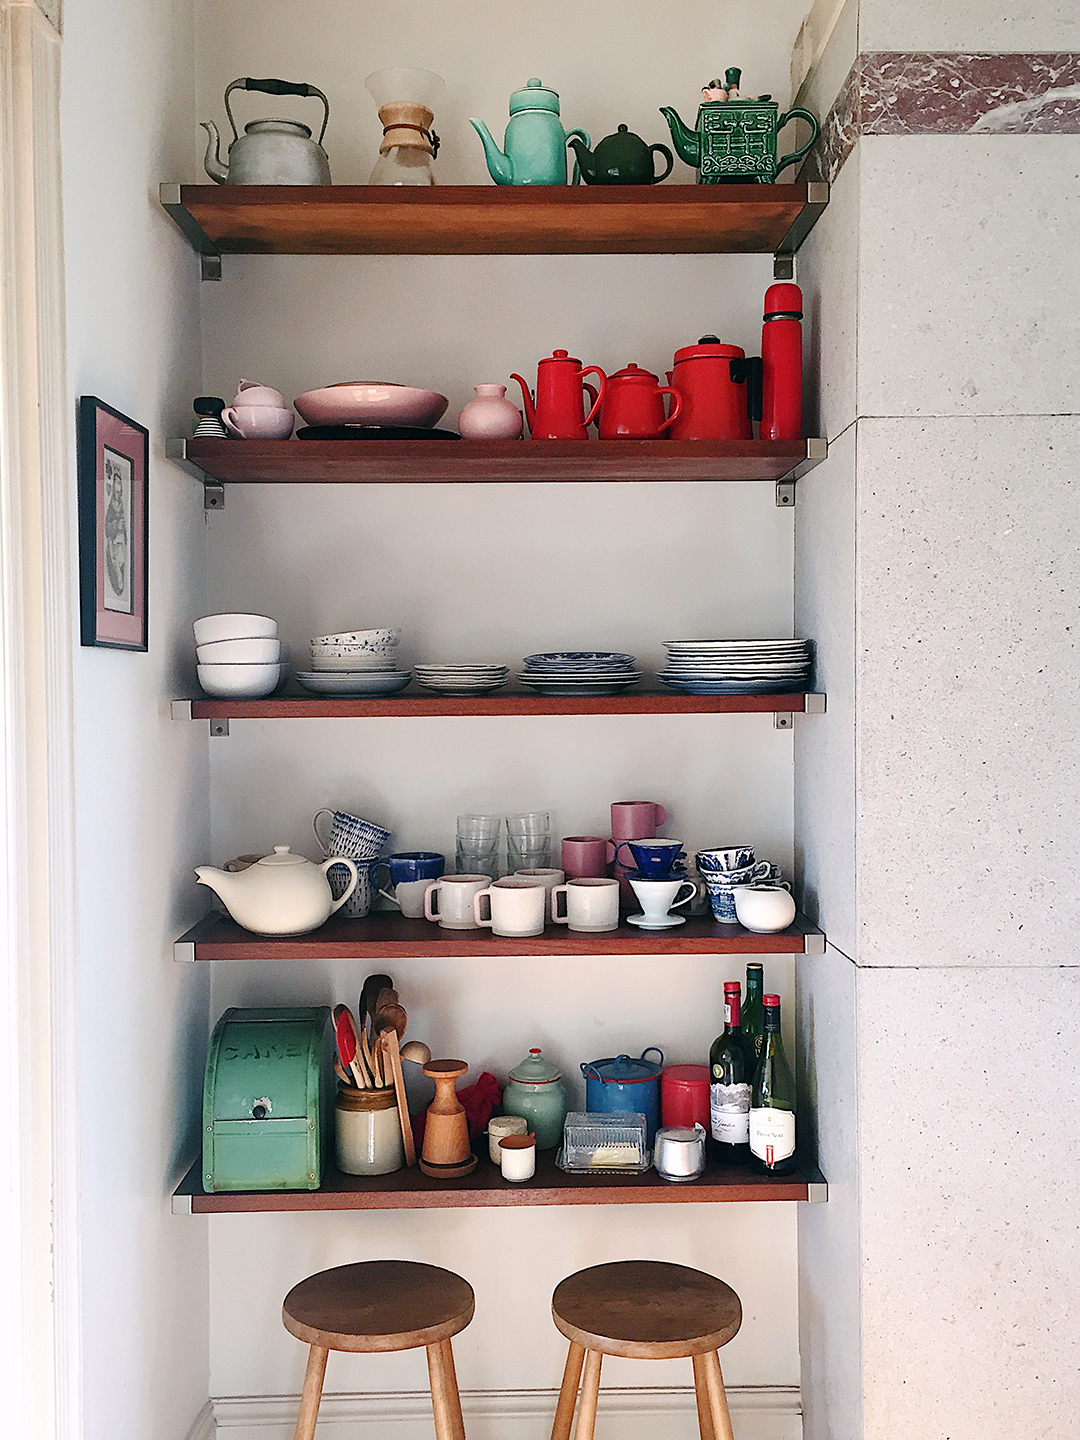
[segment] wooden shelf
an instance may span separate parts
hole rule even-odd
[[[602,697],[546,697],[507,690],[483,696],[457,697],[421,693],[375,698],[320,697],[312,695],[276,695],[263,699],[197,699],[172,701],[173,719],[210,719],[416,718],[447,716],[634,715],[648,714],[825,713],[825,694],[787,694],[692,696],[669,692],[644,692]]]
[[[505,1181],[485,1153],[481,1155],[476,1171],[461,1180],[433,1181],[415,1168],[380,1177],[353,1177],[331,1168],[317,1191],[205,1193],[202,1188],[200,1163],[195,1162],[173,1195],[172,1211],[185,1214],[496,1207],[507,1206],[743,1203],[757,1201],[826,1201],[827,1184],[815,1165],[801,1161],[796,1171],[787,1176],[760,1176],[743,1167],[724,1166],[712,1161],[698,1180],[675,1183],[662,1180],[654,1169],[639,1176],[610,1176],[604,1179],[566,1174],[556,1167],[552,1152],[540,1152],[534,1179],[521,1185]]]
[[[206,479],[221,483],[549,483],[683,481],[778,481],[796,479],[826,457],[827,441],[819,438],[790,442],[619,441],[445,440],[245,440],[206,437],[167,440],[166,457],[196,467]]]
[[[364,918],[334,918],[318,930],[295,938],[264,937],[244,929],[218,911],[207,915],[173,944],[174,959],[181,961],[311,960],[322,959],[392,959],[400,957],[452,958],[486,956],[570,956],[656,954],[824,954],[824,934],[799,916],[792,928],[776,934],[757,934],[736,926],[717,925],[711,917],[689,917],[685,925],[662,931],[646,931],[623,921],[616,930],[593,935],[568,931],[566,926],[548,925],[542,935],[521,939],[496,936],[489,930],[453,931],[422,919],[407,919],[396,912],[377,911]]]
[[[828,201],[828,185],[816,184],[605,186],[438,186],[432,187],[160,185],[160,200],[199,254],[438,255],[536,254],[795,253]]]

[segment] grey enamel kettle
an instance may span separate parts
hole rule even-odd
[[[220,184],[273,185],[327,185],[331,183],[329,163],[321,144],[328,122],[328,101],[322,91],[310,84],[244,77],[233,81],[225,91],[225,107],[234,138],[230,145],[227,165],[221,161],[219,132],[214,122],[200,122],[210,137],[203,166],[211,179]],[[313,142],[311,128],[298,122],[276,119],[257,120],[246,124],[244,137],[239,137],[230,106],[230,94],[237,89],[282,95],[319,98],[324,104],[324,118],[318,141]]]

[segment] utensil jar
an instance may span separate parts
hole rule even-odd
[[[335,1126],[337,1165],[342,1172],[355,1175],[384,1175],[403,1168],[405,1161],[401,1129],[394,1089],[358,1090],[339,1086],[335,1107]]]

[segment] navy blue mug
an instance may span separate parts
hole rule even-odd
[[[660,879],[685,872],[685,852],[680,841],[657,837],[623,842],[616,847],[615,858],[618,863],[629,867],[629,862],[621,857],[621,849],[628,848],[634,856],[635,867],[642,878]]]

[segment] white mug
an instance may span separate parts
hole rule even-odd
[[[758,933],[774,933],[787,929],[796,917],[796,903],[785,886],[754,885],[743,887],[735,887],[732,892],[738,921],[745,929]]]
[[[545,925],[548,890],[541,882],[514,875],[498,880],[475,893],[473,900],[473,919],[478,927],[492,929],[494,934],[518,938],[542,934]]]
[[[672,880],[637,879],[631,878],[629,882],[642,907],[643,915],[638,923],[644,928],[665,928],[670,924],[681,923],[681,917],[669,917],[669,911],[689,904],[698,892],[698,884],[691,880],[670,879]]]
[[[380,889],[378,893],[399,907],[402,915],[408,918],[425,918],[425,896],[427,889],[437,882],[429,878],[423,878],[418,880],[398,882],[393,891]]]
[[[429,882],[424,897],[424,915],[427,920],[438,923],[443,929],[470,930],[478,928],[473,914],[473,897],[490,884],[490,876],[478,874],[453,874]]]
[[[542,867],[514,870],[515,875],[543,885],[549,894],[557,886],[562,884],[566,880],[565,872],[561,869]]]
[[[619,920],[619,881],[615,879],[581,877],[555,886],[551,892],[551,918],[555,923],[568,925],[571,931],[593,932],[608,931],[617,928]]]

